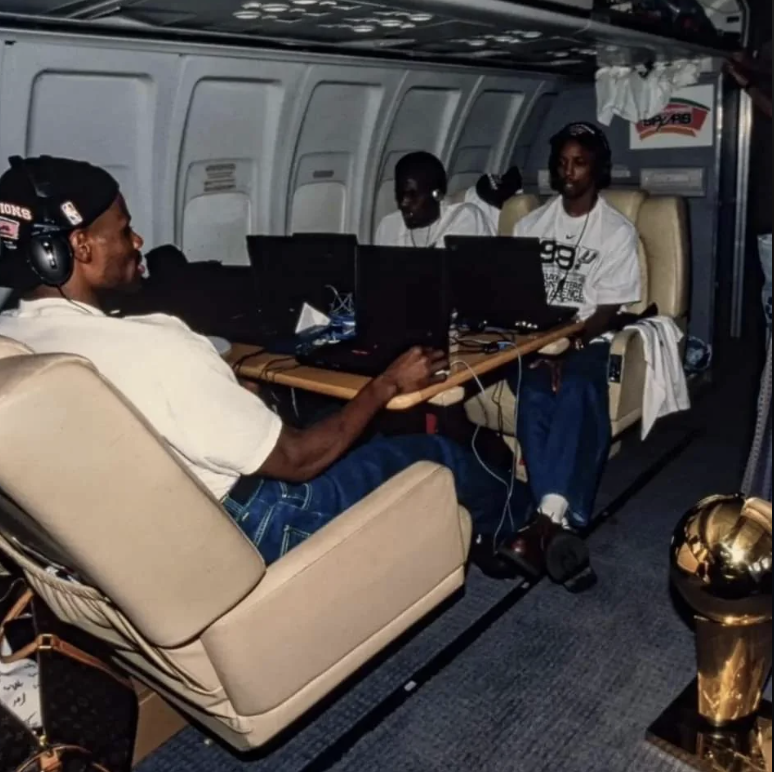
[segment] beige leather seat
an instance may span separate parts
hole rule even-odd
[[[529,194],[521,194],[511,198],[503,207],[500,219],[499,228],[499,235],[503,237],[509,237],[513,236],[515,227],[518,222],[529,214],[537,209],[541,206],[541,200],[537,195]]]
[[[418,464],[349,511],[270,568],[217,503],[184,468],[132,407],[85,360],[71,356],[33,356],[21,345],[0,338],[0,551],[23,568],[30,582],[61,618],[109,642],[129,671],[240,751],[262,746],[463,585],[471,533],[470,517],[458,507],[451,472],[430,464]],[[66,581],[44,570],[49,561],[68,568],[80,581]]]
[[[687,330],[689,295],[689,279],[690,251],[688,213],[684,200],[674,197],[650,197],[643,191],[610,190],[603,193],[608,201],[637,225],[641,240],[640,257],[643,288],[643,301],[628,309],[638,313],[653,303],[657,303],[660,313],[675,318],[683,329]],[[646,369],[641,339],[634,331],[625,331],[616,336],[612,348],[610,395],[611,421],[614,438],[641,419]],[[488,389],[485,396],[476,396],[465,405],[468,416],[475,424],[499,431],[502,427],[506,436],[513,437],[516,400],[508,385],[500,383]],[[541,202],[537,196],[517,196],[504,206],[500,227],[500,236],[513,235],[515,225],[525,216],[539,207]]]

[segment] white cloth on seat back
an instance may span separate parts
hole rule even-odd
[[[466,191],[465,196],[465,202],[474,205],[479,208],[486,217],[489,223],[493,235],[497,235],[499,228],[499,223],[501,214],[501,210],[483,200],[478,193],[475,185]]]
[[[0,334],[22,342],[39,354],[66,353],[85,357],[137,408],[216,498],[223,499],[240,475],[256,473],[276,446],[282,426],[280,419],[258,399],[240,386],[231,370],[206,338],[196,335],[177,318],[161,315],[120,319],[107,316],[96,309],[78,306],[59,299],[21,302],[19,310],[0,315]]]
[[[642,440],[646,439],[659,419],[678,412],[690,410],[691,404],[680,348],[684,335],[673,319],[665,316],[658,316],[638,323],[628,328],[635,330],[642,337],[647,367],[643,399]]]
[[[468,203],[450,205],[445,203],[441,207],[441,218],[429,228],[412,230],[407,227],[400,210],[385,217],[379,225],[374,243],[378,246],[386,246],[410,248],[415,247],[425,247],[444,248],[446,236],[465,236],[482,237],[495,235],[485,214],[475,205]]]
[[[640,301],[642,285],[638,250],[639,242],[635,226],[601,197],[589,216],[574,218],[566,213],[561,197],[557,197],[516,224],[514,233],[515,237],[538,238],[544,241],[544,269],[548,297],[551,304],[578,308],[580,317],[585,320],[592,316],[600,305],[623,306]]]

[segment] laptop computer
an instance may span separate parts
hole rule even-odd
[[[295,334],[305,303],[327,315],[340,305],[340,299],[353,292],[355,283],[355,257],[357,249],[357,236],[345,234],[305,234],[289,237],[267,236],[249,236],[247,240],[255,305],[253,310],[234,317],[220,328],[229,339],[270,348],[277,353],[294,353],[298,347],[313,339],[321,330]]]
[[[503,237],[447,237],[448,266],[454,306],[457,311],[459,321],[475,329],[495,328],[527,333],[540,332],[552,329],[573,319],[577,314],[576,308],[549,305],[543,272],[540,240]]]
[[[324,346],[311,346],[296,358],[301,364],[374,377],[380,374],[402,354],[417,345],[448,352],[451,310],[444,250],[362,246],[358,250],[356,269],[356,336],[351,340]]]

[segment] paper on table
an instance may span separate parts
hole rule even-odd
[[[310,305],[305,303],[302,310],[296,330],[296,335],[315,327],[324,327],[331,324],[331,319],[327,316]]]

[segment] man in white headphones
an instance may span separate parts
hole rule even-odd
[[[494,236],[493,231],[485,215],[480,208],[470,203],[452,205],[445,202],[448,186],[447,173],[441,161],[430,153],[418,152],[406,156],[397,164],[395,177],[397,212],[385,217],[379,225],[374,243],[379,246],[434,248],[445,248],[445,238],[449,236]]]

